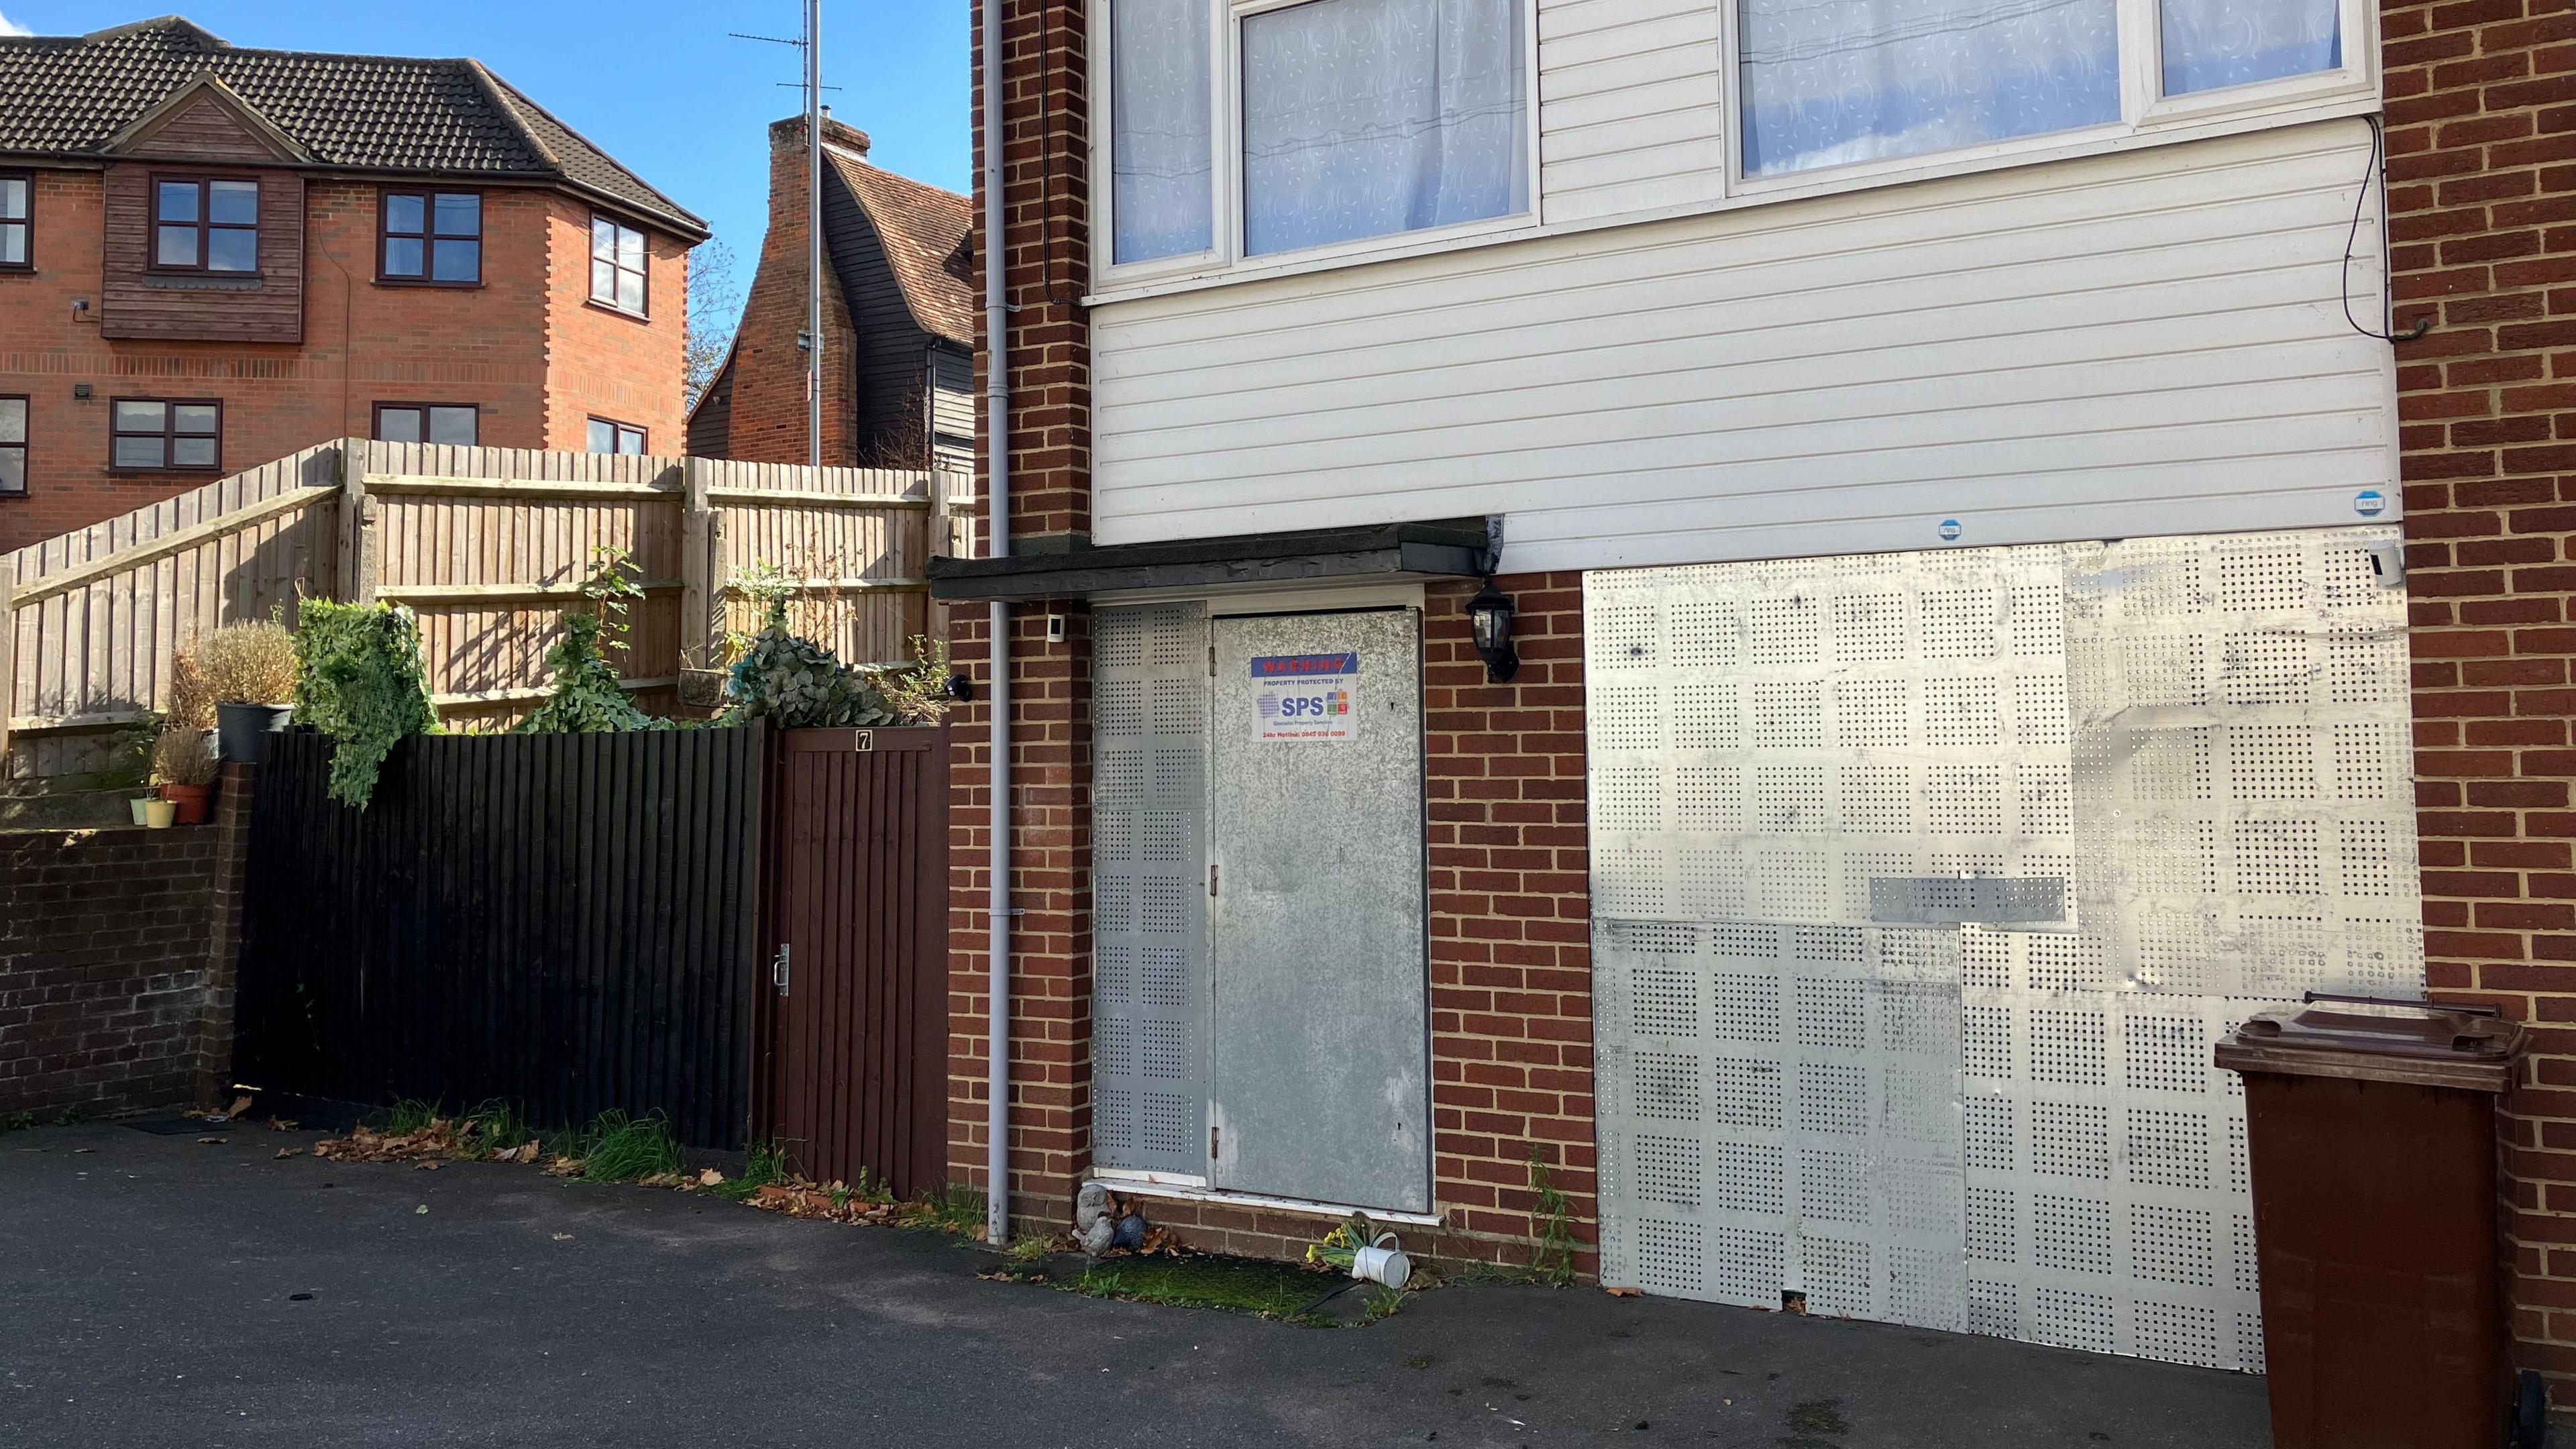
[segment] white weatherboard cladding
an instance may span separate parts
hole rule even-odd
[[[2262,1360],[2241,1085],[2210,1064],[2212,1043],[2250,1013],[2312,989],[2420,997],[2424,984],[2410,776],[2404,596],[2373,564],[2398,541],[2395,528],[2344,529],[1597,573],[1585,581],[1605,1278],[1663,1291],[1764,1307],[1799,1289],[1811,1308],[2212,1366],[2260,1369]],[[1939,875],[2072,873],[2068,918],[2051,929],[1891,928],[1854,881],[1881,869]],[[1789,771],[1836,841],[1820,850],[1753,809],[1692,813],[1686,773],[1721,767],[1755,778]],[[1757,733],[1751,686],[1800,668],[1889,697],[1854,717],[1826,692],[1805,734]],[[1806,848],[1814,889],[1785,895],[1761,886],[1764,863]],[[1984,679],[2027,705],[1970,728],[1940,700],[1984,699]],[[1940,767],[2000,769],[2000,803],[1972,792],[1939,792]],[[1650,777],[1671,808],[1646,811],[1635,788]],[[1926,1225],[1955,1210],[1947,1252]],[[1865,1141],[1864,1175],[1834,1157]],[[1835,941],[1854,943],[1857,959],[1824,960]]]
[[[1093,846],[1095,963],[1094,1158],[1100,1167],[1196,1176],[1206,1173],[1209,1037],[1204,869],[1206,814],[1206,613],[1202,604],[1100,610],[1095,616]]]
[[[2397,493],[2390,353],[2345,322],[2343,250],[2370,144],[2362,122],[2338,121],[1592,231],[1099,306],[1094,313],[1095,536],[1111,544],[1487,513],[1507,514],[1506,570],[1558,569],[1934,547],[1941,519],[1959,519],[1969,545],[2350,523],[2357,492]],[[2380,316],[2379,244],[2368,215],[2349,272],[2354,316]]]
[[[1559,222],[1715,202],[1724,196],[1727,161],[1719,8],[1712,0],[1549,0],[1538,7],[1542,186],[1546,220]]]

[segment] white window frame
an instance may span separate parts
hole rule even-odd
[[[1247,255],[1240,161],[1243,105],[1241,25],[1246,18],[1317,0],[1201,0],[1210,7],[1212,248],[1202,252],[1121,264],[1113,260],[1116,239],[1111,8],[1117,0],[1089,0],[1088,33],[1102,38],[1091,102],[1091,133],[1096,139],[1092,169],[1092,213],[1095,217],[1094,290],[1106,292],[1143,283],[1336,262],[1399,250],[1534,230],[1541,224],[1538,12],[1543,0],[1523,0],[1524,210],[1503,216],[1252,256]]]
[[[2190,139],[2374,113],[2381,108],[2379,12],[2365,0],[2337,0],[2343,62],[2340,69],[2167,98],[2162,95],[2161,12],[2157,0],[2118,0],[2123,114],[2119,121],[1960,148],[1752,178],[1743,172],[1739,24],[1736,0],[1704,0],[1718,9],[1723,160],[1722,196],[1715,200],[1555,223],[1548,220],[1542,159],[1540,8],[1580,0],[1528,0],[1524,7],[1530,210],[1515,216],[1250,258],[1242,255],[1239,168],[1239,18],[1303,0],[1206,0],[1217,12],[1211,25],[1213,249],[1203,253],[1115,265],[1108,12],[1112,0],[1088,0],[1096,69],[1092,93],[1094,258],[1089,302],[1094,304],[1194,291],[1243,279],[1296,275],[1368,261],[1442,253],[1510,238],[1585,231],[2138,149]]]
[[[1731,199],[1821,194],[2053,158],[2070,150],[2099,151],[2153,143],[2164,133],[2226,117],[2309,109],[2341,99],[2375,97],[2379,86],[2377,10],[2365,0],[2338,0],[2338,26],[2344,64],[2338,69],[2171,97],[2162,96],[2161,0],[2116,0],[2121,79],[2121,119],[2089,127],[2019,136],[1977,145],[1763,176],[1750,175],[1743,168],[1742,80],[1739,0],[1713,0],[1720,12],[1721,92],[1726,106],[1727,194]]]

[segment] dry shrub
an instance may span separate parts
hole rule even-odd
[[[210,785],[217,776],[218,762],[209,731],[202,729],[178,728],[164,731],[154,743],[152,754],[153,771],[156,778],[165,783],[187,786]]]
[[[241,621],[222,627],[199,643],[188,655],[212,702],[282,705],[293,701],[297,676],[293,635],[277,621]]]
[[[213,728],[216,723],[215,706],[217,701],[203,671],[197,666],[193,648],[182,648],[174,654],[170,706],[165,719],[170,726],[194,729]]]

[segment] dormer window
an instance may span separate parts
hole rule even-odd
[[[259,186],[257,181],[158,177],[153,182],[153,269],[251,275],[258,271]]]

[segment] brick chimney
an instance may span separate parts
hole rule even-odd
[[[800,114],[770,125],[769,225],[740,325],[735,355],[728,456],[741,460],[801,464],[807,461],[805,356],[797,341],[807,319],[808,230],[805,124]],[[855,343],[848,307],[827,254],[824,278],[824,357],[823,460],[828,467],[853,463]],[[831,118],[827,110],[822,123],[824,146],[855,158],[865,158],[871,143],[865,132]]]

